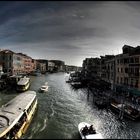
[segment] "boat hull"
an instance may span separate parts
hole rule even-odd
[[[40,88],[40,92],[43,92],[41,93],[46,92],[47,92],[49,87],[47,85],[45,89]]]
[[[0,110],[0,119],[3,125],[0,128],[0,138],[5,139],[20,139],[25,132],[26,132],[36,111],[37,107],[37,101],[38,103],[36,96],[36,92],[32,91],[28,91],[24,94],[21,94],[17,96],[2,107],[2,110]],[[5,113],[5,109],[6,111],[8,113]],[[22,101],[24,102],[21,102]]]
[[[124,112],[123,116],[128,119],[130,119],[134,121],[139,120],[140,118],[140,113],[139,113],[136,115],[135,116],[130,114],[125,111]],[[118,108],[116,104],[112,103],[111,102],[111,107],[112,111],[113,111],[119,114],[122,110],[123,111],[122,109]],[[134,110],[135,110],[135,109],[134,108]]]
[[[86,124],[88,128],[89,126],[90,128],[90,124],[89,124],[85,122],[81,122],[80,124],[79,122],[78,129],[78,130],[82,139],[103,139],[102,135],[100,133],[96,131],[96,134],[89,134],[84,136],[82,133],[82,130],[85,126]]]
[[[28,116],[28,120],[24,123],[18,132],[15,137],[15,139],[18,139],[22,137],[26,132],[32,120],[37,109],[37,99],[36,102],[32,110]]]
[[[23,88],[17,88],[18,93],[19,92],[23,92],[28,90],[30,86],[30,83],[29,83]]]

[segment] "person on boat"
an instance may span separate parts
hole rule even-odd
[[[94,128],[92,124],[89,128],[89,133],[92,134],[96,134],[95,128]]]
[[[87,135],[88,133],[88,128],[86,124],[82,131],[83,135]]]

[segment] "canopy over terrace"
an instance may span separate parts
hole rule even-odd
[[[136,88],[134,88],[122,85],[116,85],[116,89],[117,91],[122,93],[122,92],[131,94],[132,95],[140,96],[140,89]]]

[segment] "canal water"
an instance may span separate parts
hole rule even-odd
[[[119,139],[136,139],[140,138],[140,122],[132,122],[134,121],[124,119],[123,121],[118,120],[118,115],[116,115],[110,111],[104,110],[99,110],[92,102],[92,98],[87,100],[86,90],[82,89],[76,91],[72,89],[70,85],[65,82],[66,74],[64,73],[57,73],[53,74],[49,74],[37,76],[31,76],[31,85],[30,90],[33,90],[37,92],[38,104],[38,108],[36,113],[30,125],[26,134],[21,139],[79,139],[80,137],[78,131],[78,124],[81,122],[88,122],[94,124],[95,128],[102,134],[104,138],[108,139],[112,138]],[[0,92],[0,106],[19,94],[14,91],[5,91]],[[48,82],[49,89],[47,93],[39,93],[38,90],[45,82]]]

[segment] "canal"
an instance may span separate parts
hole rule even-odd
[[[78,131],[78,124],[83,121],[86,122],[93,123],[96,129],[102,134],[104,138],[129,139],[136,139],[140,138],[140,122],[132,122],[134,121],[124,119],[123,121],[118,120],[118,116],[110,111],[105,110],[100,110],[92,103],[92,99],[87,100],[87,95],[85,90],[81,89],[77,91],[72,90],[69,84],[65,82],[65,73],[57,73],[53,74],[49,74],[37,76],[31,76],[31,85],[30,90],[33,90],[37,92],[38,104],[38,108],[34,118],[33,119],[31,124],[28,129],[27,133],[21,138],[26,139],[76,139],[80,138]],[[5,91],[0,92],[0,106],[19,94],[14,91]],[[49,87],[49,91],[46,93],[39,93],[38,90],[45,82],[48,82]]]

